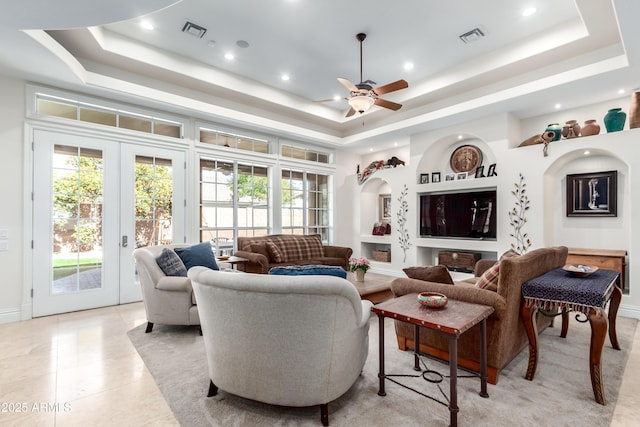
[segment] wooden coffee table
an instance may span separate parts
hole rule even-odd
[[[375,304],[376,304],[394,297],[390,289],[390,283],[397,277],[368,272],[365,276],[365,282],[360,282],[356,281],[355,273],[351,272],[347,272],[347,280],[354,284],[363,300],[368,300]]]
[[[217,261],[223,263],[227,263],[231,265],[232,269],[235,265],[235,268],[241,271],[246,271],[246,264],[249,260],[245,258],[235,256],[231,256],[227,258],[225,257],[219,257],[218,256]]]
[[[373,306],[372,311],[379,317],[379,396],[385,396],[385,378],[389,380],[444,405],[449,407],[450,415],[450,426],[457,426],[457,414],[459,410],[457,402],[457,392],[458,338],[464,333],[480,323],[481,332],[480,353],[481,377],[481,385],[480,396],[487,398],[487,377],[486,320],[494,311],[493,307],[453,300],[449,300],[447,306],[442,309],[431,309],[421,306],[417,300],[417,292],[389,300]],[[419,334],[420,326],[430,329],[437,333],[445,334],[449,337],[450,391],[447,403],[408,387],[391,378],[395,375],[385,375],[384,356],[384,321],[385,317],[409,323],[414,325],[415,348],[414,353],[414,371],[421,371],[420,376],[430,382],[437,382],[427,378],[435,371],[421,370],[419,356]],[[441,378],[441,374],[435,373]]]

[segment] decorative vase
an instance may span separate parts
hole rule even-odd
[[[640,89],[632,94],[632,99],[629,111],[629,125],[630,129],[636,128],[640,127]]]
[[[356,275],[356,281],[359,282],[364,282],[366,270],[358,269],[355,271]]]
[[[579,136],[581,128],[579,124],[578,124],[576,120],[570,120],[566,122],[565,126],[563,126],[562,131],[562,136],[563,136],[568,139],[574,138]]]
[[[562,129],[558,123],[552,123],[554,124],[549,124],[546,129],[545,132],[554,132],[555,134],[554,139],[553,137],[552,141],[557,141],[561,138],[562,134]]]
[[[626,119],[626,113],[620,108],[614,108],[609,110],[604,117],[604,121],[605,127],[608,133],[613,132],[621,131],[624,127]]]
[[[589,119],[591,120],[586,120],[583,126],[582,125],[581,134],[583,136],[590,136],[599,134],[600,130],[600,125],[598,124],[597,123],[595,119]]]

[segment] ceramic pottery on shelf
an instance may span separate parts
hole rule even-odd
[[[577,122],[576,120],[570,120],[566,122],[565,126],[563,126],[562,131],[562,136],[568,139],[578,137],[580,134],[581,127],[580,126]]]
[[[614,108],[610,109],[604,117],[604,121],[605,127],[608,133],[613,132],[621,131],[624,127],[626,119],[626,113],[620,108]]]
[[[365,271],[361,269],[358,269],[355,271],[356,275],[356,281],[360,282],[364,282],[365,276]]]
[[[562,129],[558,123],[552,123],[554,124],[549,124],[546,129],[545,132],[554,132],[555,135],[552,141],[557,141],[561,138],[562,134]]]
[[[599,134],[600,130],[600,126],[596,121],[595,119],[589,119],[591,120],[586,120],[584,124],[581,129],[581,135],[584,136],[590,136]]]
[[[632,95],[631,99],[631,103],[629,113],[629,125],[630,129],[636,128],[640,127],[640,91],[635,91]]]

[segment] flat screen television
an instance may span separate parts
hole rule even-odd
[[[478,191],[430,193],[420,195],[420,236],[427,237],[473,239],[496,239],[496,190],[480,190]]]

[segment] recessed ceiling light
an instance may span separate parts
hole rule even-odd
[[[530,7],[523,10],[522,15],[523,17],[527,17],[532,15],[536,13],[537,9],[533,7]]]
[[[281,75],[281,80],[285,81],[289,81],[290,80],[290,76],[288,74],[285,74]]]
[[[398,142],[394,142],[394,146],[397,147],[398,146]]]
[[[153,24],[149,21],[145,21],[147,20],[140,22],[140,26],[144,29],[149,30],[154,30],[154,28]]]
[[[217,45],[216,44],[215,40],[210,40],[207,42],[207,46],[211,48],[213,48]]]
[[[556,104],[555,105],[555,109],[559,109],[563,106],[562,105],[558,103]]]
[[[585,150],[584,153],[584,155],[589,155],[590,153],[590,151],[589,150]]]
[[[339,95],[334,95],[333,98],[334,101],[339,101],[341,98],[341,96]]]
[[[369,151],[372,152],[373,152],[373,148],[370,148]]]
[[[241,48],[245,48],[249,47],[249,43],[247,41],[243,40],[238,40],[236,43],[237,46]]]
[[[458,135],[458,140],[462,140],[463,139],[463,135]]]
[[[234,60],[235,58],[235,56],[231,53],[226,53],[224,56],[225,59],[230,60]]]
[[[618,94],[623,94],[625,93],[625,89],[619,89],[618,92]]]
[[[414,64],[411,62],[405,62],[404,66],[403,66],[405,70],[409,71],[413,69],[414,68]]]

